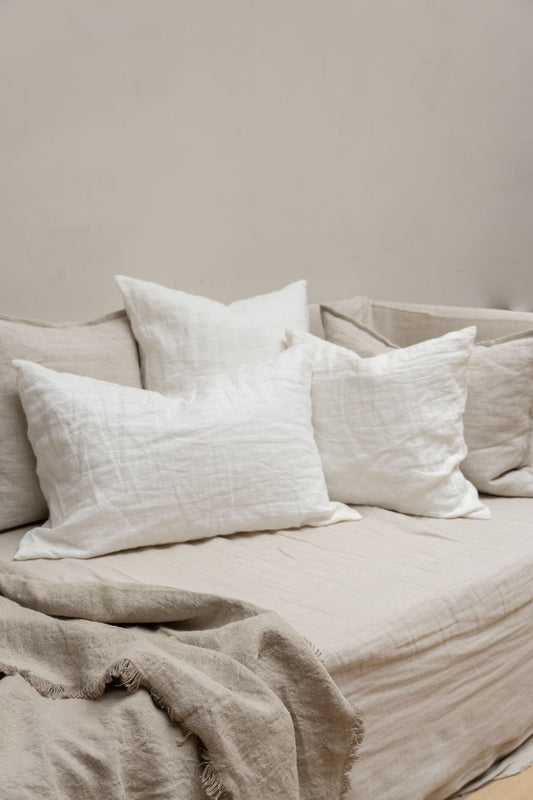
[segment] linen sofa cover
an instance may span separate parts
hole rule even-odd
[[[319,648],[327,668],[345,696],[364,714],[366,734],[359,758],[352,770],[351,800],[445,800],[533,735],[531,648],[533,621],[533,537],[531,533],[533,498],[486,498],[493,519],[483,522],[465,519],[443,520],[411,517],[371,507],[358,507],[365,519],[324,528],[243,534],[117,553],[85,561],[73,559],[15,563],[20,573],[55,580],[89,581],[96,579],[153,583],[232,596],[275,610]],[[0,536],[0,560],[11,561],[23,531],[14,531]],[[512,756],[515,772],[532,762],[526,748]]]

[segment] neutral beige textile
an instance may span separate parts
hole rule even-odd
[[[469,453],[460,468],[480,491],[498,495],[533,497],[533,467],[531,463],[533,428],[533,330],[505,338],[481,343],[474,348],[468,370],[468,393],[464,419],[464,433]]]
[[[338,345],[352,350],[364,358],[373,357],[389,351],[400,346],[383,336],[379,331],[370,328],[362,323],[358,318],[338,309],[345,306],[340,302],[333,307],[321,306],[321,318],[323,323],[326,339]]]
[[[366,733],[360,756],[352,771],[351,800],[443,800],[533,735],[531,645],[533,622],[533,498],[487,497],[493,519],[482,522],[465,519],[443,520],[405,516],[381,509],[360,507],[364,520],[323,528],[237,535],[113,554],[86,561],[72,559],[14,563],[18,572],[64,581],[111,580],[169,584],[191,590],[233,596],[276,611],[321,650],[325,665],[344,695],[364,713]],[[11,560],[22,534],[16,531],[0,536],[0,560]],[[528,765],[527,755],[514,754],[514,770]]]
[[[471,325],[477,325],[477,342],[518,333],[533,327],[533,313],[493,309],[427,305],[373,300],[365,296],[355,297],[327,304],[326,308],[345,314],[371,329],[378,332],[391,341],[403,347]]]
[[[47,507],[39,486],[34,455],[26,435],[26,421],[16,388],[16,373],[12,365],[12,359],[17,358],[32,360],[54,369],[66,371],[136,387],[141,386],[137,349],[125,311],[119,311],[96,320],[78,324],[74,323],[54,324],[0,316],[0,530],[44,519],[47,515]]]
[[[468,368],[468,395],[464,418],[464,435],[469,453],[461,466],[463,473],[480,491],[505,496],[533,496],[532,440],[533,436],[533,328],[523,332],[478,343],[474,348]],[[388,339],[379,331],[371,330],[356,317],[336,308],[348,302],[330,307],[322,306],[322,315],[328,340],[351,350],[365,358],[400,349],[398,345]]]
[[[182,800],[207,800],[201,785],[196,739],[181,732],[167,715],[156,708],[148,692],[121,693],[119,704],[116,691],[109,691],[96,701],[83,699],[64,699],[54,702],[40,695],[20,675],[0,680],[0,711],[3,721],[18,719],[17,729],[12,736],[3,734],[0,750],[0,797],[4,800],[127,800],[178,798]],[[21,708],[31,709],[31,716],[20,717]]]
[[[308,643],[275,614],[241,602],[162,587],[105,583],[54,583],[26,579],[3,569],[0,573],[0,711],[4,732],[9,731],[10,760],[3,759],[0,797],[11,800],[46,798],[101,797],[110,800],[127,796],[181,798],[178,745],[185,730],[197,736],[203,763],[202,786],[209,797],[227,796],[236,800],[318,800],[342,798],[348,786],[347,776],[363,733],[360,719],[340,693]],[[126,695],[117,691],[99,702],[111,682],[139,695],[139,703],[126,702],[133,708],[133,720],[120,731],[122,741],[132,737],[128,750],[117,763],[92,757],[88,784],[84,786],[75,762],[82,754],[73,731],[83,732],[85,738],[115,748],[116,727],[109,729],[111,705],[120,713]],[[144,736],[154,724],[155,737],[148,736],[148,747],[161,746],[156,763],[147,771],[143,745],[135,729],[136,718],[144,707]],[[55,735],[44,737],[35,751],[28,751],[27,732],[34,727]],[[64,709],[62,732],[47,722],[65,698],[71,700]],[[161,742],[161,714],[165,712],[176,729],[163,725],[166,734]],[[57,733],[70,741],[68,755],[55,737]],[[124,782],[135,787],[132,795],[124,794]],[[142,690],[147,690],[154,702],[148,707]],[[87,708],[87,699],[104,709]],[[153,771],[157,764],[163,775]]]
[[[324,338],[324,330],[321,319],[320,304],[309,304],[309,332],[314,335],[319,337]]]
[[[454,796],[453,800],[458,800],[469,796],[474,792],[490,783],[519,774],[533,764],[533,736],[528,739],[514,751],[490,767],[487,771],[464,787],[458,794]],[[499,796],[500,800],[505,800],[504,790],[504,786],[498,786]],[[522,796],[521,800],[526,800]]]

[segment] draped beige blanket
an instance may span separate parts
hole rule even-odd
[[[232,599],[140,584],[104,583],[55,583],[25,578],[10,568],[0,572],[0,708],[4,743],[0,753],[0,798],[7,800],[86,798],[157,800],[201,797],[258,800],[337,800],[347,789],[347,776],[362,736],[361,722],[331,680],[311,646],[276,614]],[[192,746],[200,758],[193,767]]]

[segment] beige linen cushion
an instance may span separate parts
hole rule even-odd
[[[533,314],[506,310],[402,303],[386,301],[377,301],[364,296],[356,296],[352,298],[323,305],[322,309],[334,314],[342,315],[402,347],[440,336],[448,332],[473,325],[477,328],[476,341],[491,340],[521,332],[533,328]],[[324,328],[327,321],[323,316]]]
[[[119,311],[89,322],[57,324],[0,316],[0,531],[44,519],[47,515],[47,507],[38,482],[35,458],[27,436],[27,422],[17,393],[16,373],[11,361],[16,358],[31,360],[52,368],[137,387],[141,386],[137,348],[125,311]]]
[[[533,496],[532,440],[533,386],[533,330],[528,330],[477,343],[474,349],[468,366],[468,394],[464,420],[464,434],[469,453],[461,466],[463,473],[482,492],[506,496]],[[375,331],[359,320],[358,309],[363,309],[361,316],[366,319],[364,297],[322,307],[322,317],[327,339],[349,349],[366,358],[398,348],[398,344],[386,337],[381,330]],[[492,318],[490,309],[483,321],[483,329],[501,331],[502,326],[523,325],[533,319],[533,315],[520,314],[514,322],[504,311]],[[449,309],[449,316],[440,315],[439,327],[445,319],[456,324],[462,312],[466,315],[470,309]],[[477,308],[477,321],[485,311]],[[419,326],[417,336],[423,332]]]
[[[462,422],[466,399],[466,371],[476,329],[472,327],[442,337],[365,360],[346,349],[307,334],[288,332],[289,345],[312,342],[315,355],[312,386],[313,425],[331,499],[347,503],[373,505],[415,515],[450,518],[462,516],[485,519],[491,514],[481,502],[474,487],[462,474],[459,465],[466,454]]]
[[[314,335],[320,338],[324,338],[324,331],[321,316],[320,304],[309,304],[309,332]]]
[[[277,291],[233,302],[227,305],[205,297],[190,294],[153,283],[118,275],[116,279],[122,293],[125,306],[140,350],[143,386],[170,396],[197,388],[198,384],[221,374],[227,374],[240,367],[264,362],[278,356],[284,350],[284,335],[287,328],[309,331],[309,313],[306,282],[302,280],[290,284]]]
[[[533,330],[500,339],[481,343],[474,348],[468,371],[468,392],[464,423],[468,454],[461,467],[463,472],[480,491],[496,495],[533,497],[533,469],[531,461],[533,398]]]

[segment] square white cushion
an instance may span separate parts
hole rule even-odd
[[[472,327],[430,341],[364,360],[347,349],[306,334],[288,333],[290,345],[313,341],[315,350],[312,387],[313,421],[316,440],[322,460],[330,497],[348,503],[374,505],[410,514],[449,518],[454,517],[489,518],[490,512],[480,501],[476,489],[463,475],[459,466],[467,453],[463,433],[463,416],[466,399],[466,373],[476,329]]]
[[[238,371],[183,397],[166,397],[161,394],[54,371],[27,361],[15,361],[20,395],[28,421],[28,434],[37,458],[37,471],[51,515],[43,527],[30,530],[22,539],[16,558],[90,557],[122,549],[209,537],[234,532],[329,524],[340,520],[360,518],[357,512],[345,506],[330,502],[311,424],[310,384],[313,354],[309,348],[303,347],[283,353],[277,360]]]
[[[131,325],[139,346],[144,387],[165,394],[179,394],[216,375],[230,372],[239,367],[259,363],[275,358],[284,350],[284,333],[287,328],[308,331],[309,327],[306,282],[302,280],[291,284],[278,291],[234,302],[228,305],[203,297],[164,287],[154,283],[116,275]]]
[[[532,438],[533,434],[533,329],[477,343],[474,348],[468,367],[467,402],[464,417],[464,433],[468,454],[461,466],[462,471],[481,492],[507,496],[533,496]],[[321,307],[327,340],[352,350],[360,356],[369,357],[398,348],[398,344],[360,322],[354,311],[353,301],[348,301],[351,307],[340,310],[341,302],[333,307]],[[523,324],[526,314],[519,314],[515,324]],[[450,319],[454,322],[460,309],[450,309],[456,313]],[[493,323],[487,310],[486,324]],[[507,325],[512,321],[506,315],[503,320]],[[502,320],[497,315],[495,322],[498,327]],[[440,316],[439,323],[448,318]],[[483,310],[477,309],[478,317]]]

